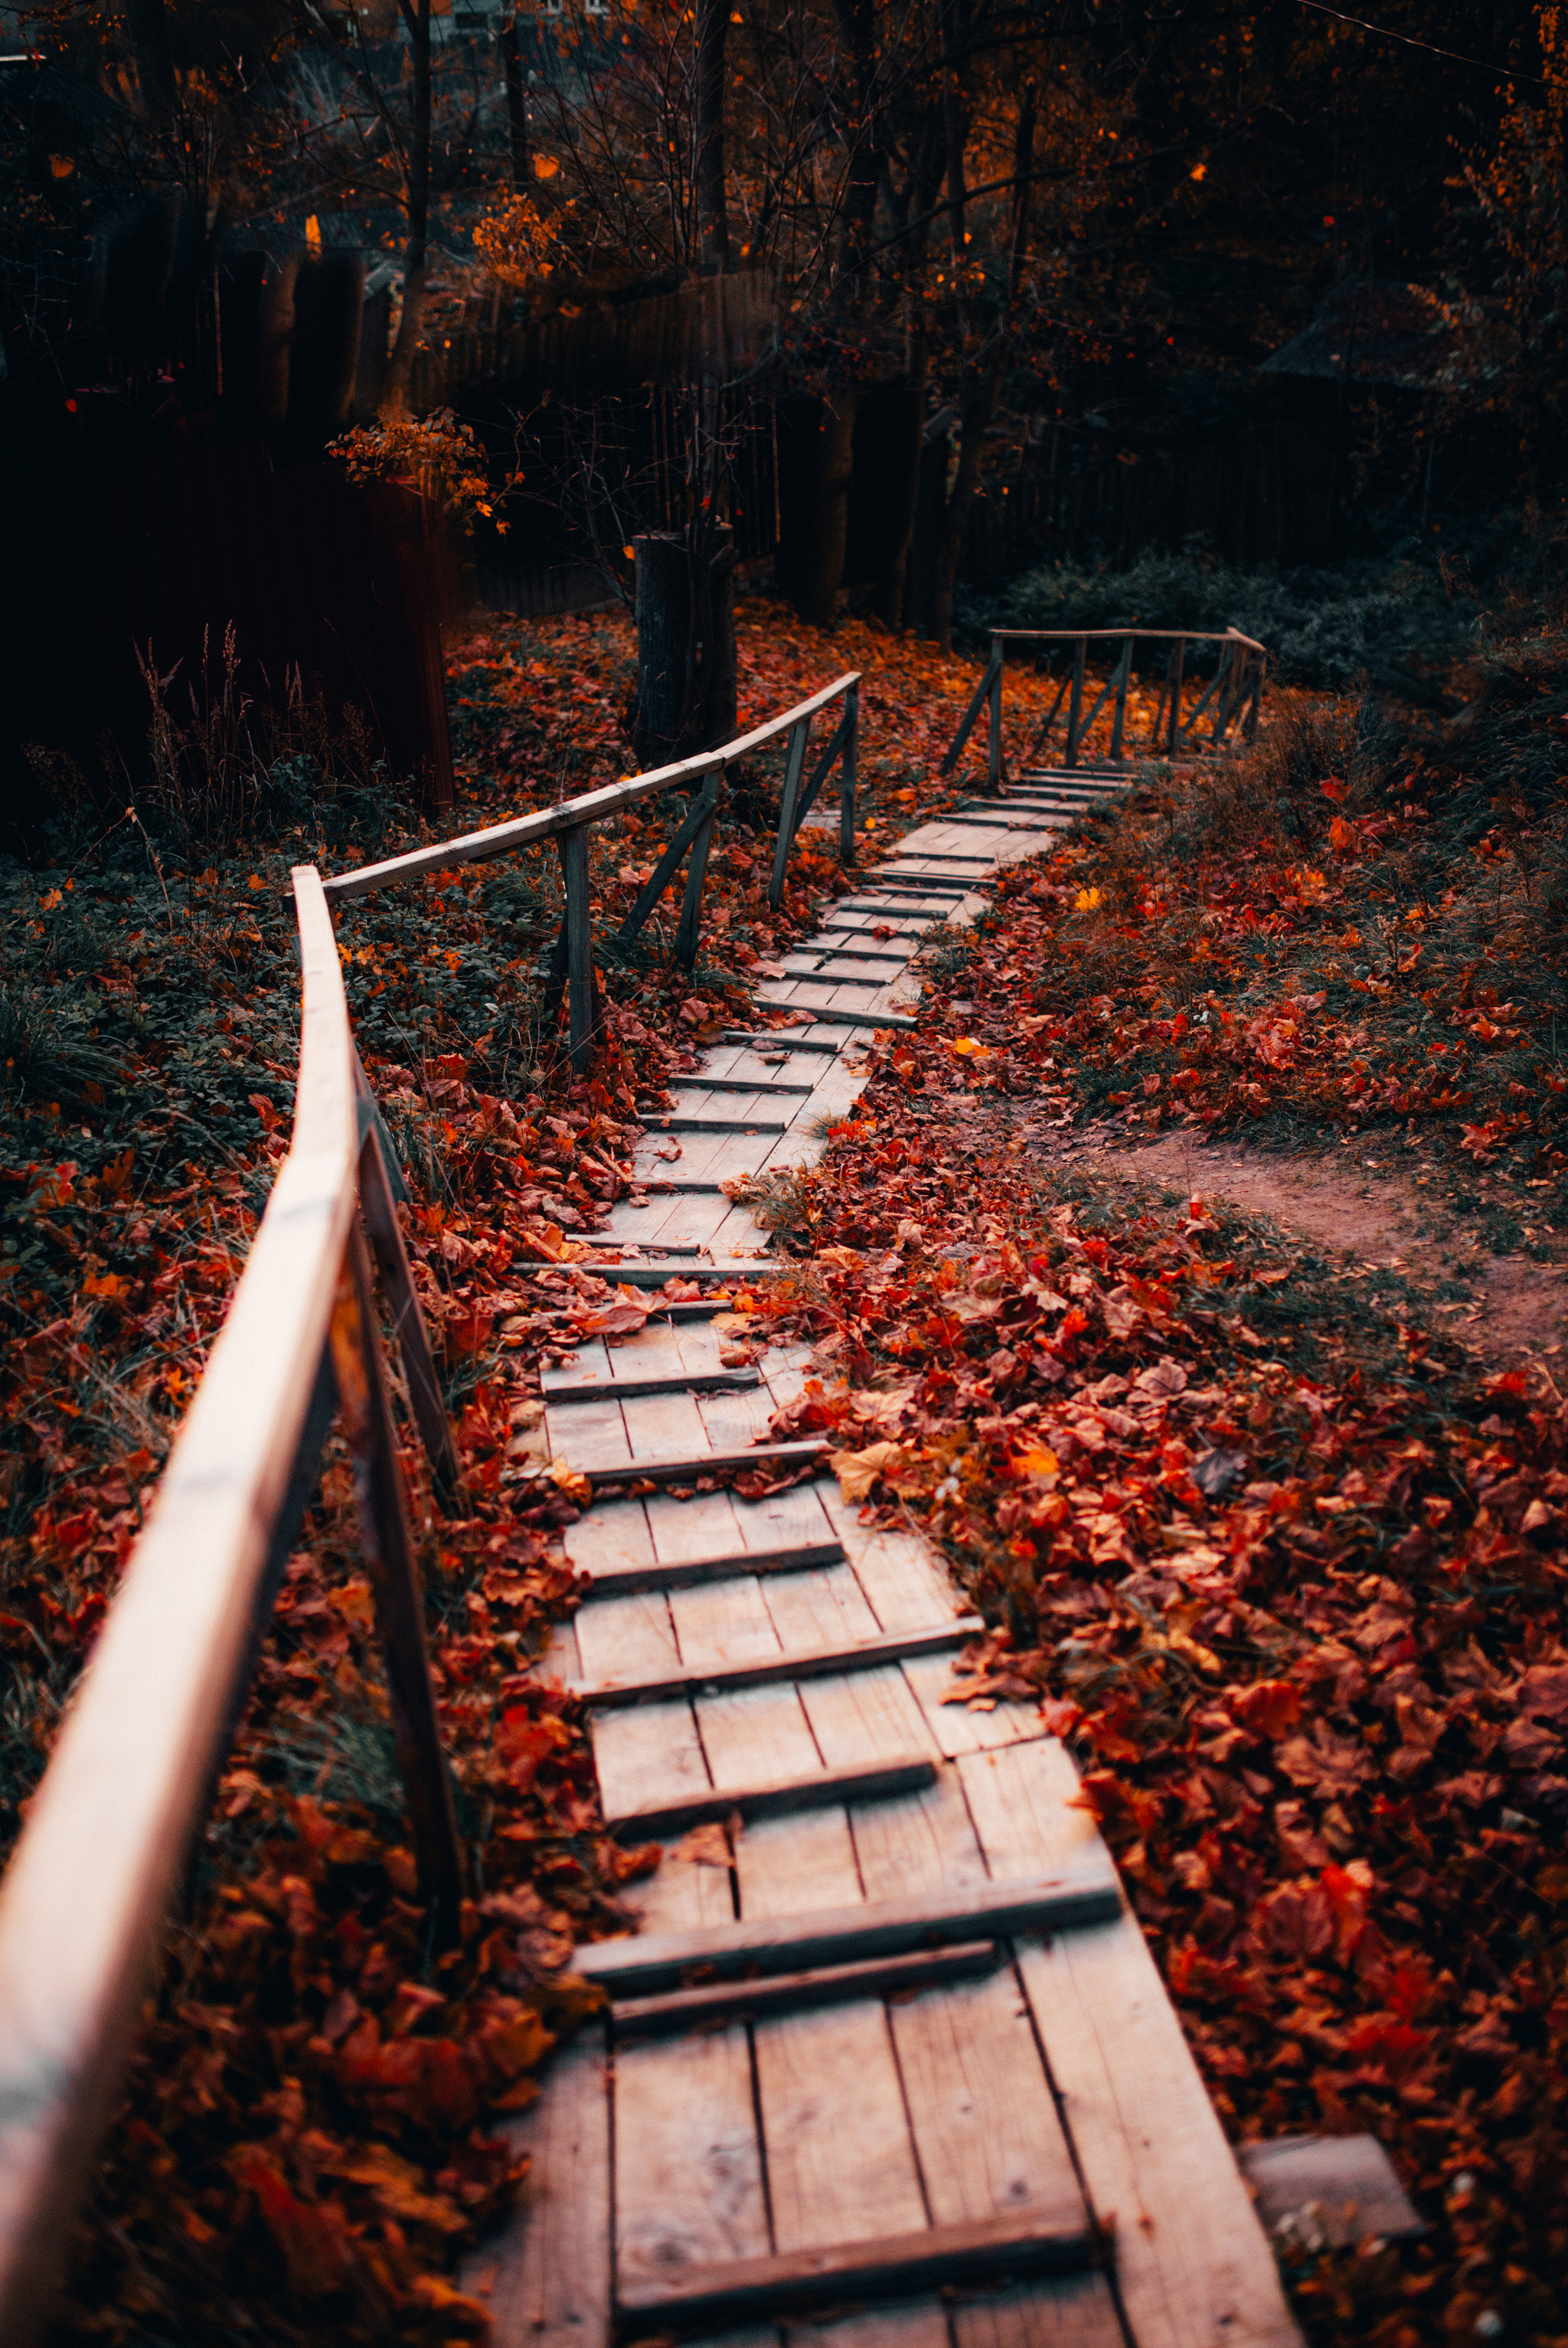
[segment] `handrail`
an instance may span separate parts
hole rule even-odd
[[[355,1204],[363,1183],[372,1231],[407,1359],[425,1346],[423,1325],[378,1222],[392,1221],[377,1139],[358,1142],[355,1051],[332,922],[318,874],[306,866],[293,875],[304,984],[293,1136],[237,1288],[0,1886],[0,2337],[12,2348],[37,2340],[46,2325],[69,2231],[133,2041],[167,1918],[234,1725],[254,1646],[299,1524],[335,1398],[356,1457],[361,1519],[422,1880],[439,1932],[453,1916],[457,1850],[444,1769],[430,1758],[435,1719],[409,1555],[397,1555],[397,1472]]]
[[[323,885],[328,902],[356,897],[430,870],[488,859],[539,842],[618,812],[642,799],[707,777],[811,717],[831,701],[858,685],[861,673],[851,671],[779,717],[727,744],[673,764],[619,779],[615,784],[506,822],[328,879]]]
[[[1114,694],[1109,756],[1113,763],[1121,761],[1134,646],[1139,641],[1169,642],[1172,646],[1150,731],[1150,747],[1158,744],[1169,698],[1167,757],[1173,756],[1217,692],[1220,697],[1211,747],[1218,745],[1244,707],[1242,730],[1248,740],[1255,735],[1267,663],[1267,649],[1232,626],[1222,632],[1147,629],[1134,625],[1122,628],[1063,630],[992,628],[990,658],[938,769],[944,776],[954,769],[982,708],[989,701],[987,788],[993,795],[1000,789],[1005,771],[1001,726],[1002,684],[1006,644],[1020,642],[1066,643],[1073,645],[1074,658],[1028,755],[1040,756],[1070,686],[1064,765],[1076,767],[1081,748],[1107,700]],[[1214,676],[1194,706],[1183,718],[1181,695],[1188,644],[1219,644],[1222,648]],[[1084,718],[1082,709],[1088,644],[1102,640],[1121,644],[1121,657]]]
[[[1265,653],[1267,648],[1230,625],[1222,631],[1154,629],[1134,625],[1118,628],[1047,630],[1044,629],[993,628],[986,632],[994,638],[1059,640],[1063,641],[1119,639],[1130,635],[1140,640],[1207,642],[1238,641],[1255,652]]]
[[[639,801],[692,783],[704,785],[613,942],[612,953],[624,956],[686,858],[687,878],[675,945],[676,958],[688,969],[696,966],[706,865],[718,811],[718,782],[728,765],[787,733],[789,744],[768,896],[776,910],[781,901],[788,858],[796,835],[834,763],[841,762],[839,855],[844,867],[853,864],[860,672],[849,672],[774,719],[723,745],[519,818],[337,876],[323,884],[328,902],[348,900],[432,870],[488,860],[554,837],[561,858],[565,909],[545,996],[542,1025],[552,1025],[567,994],[571,1062],[579,1073],[587,1067],[594,1028],[594,960],[589,898],[588,828]],[[841,695],[845,706],[841,724],[808,779],[803,767],[812,717]]]
[[[688,778],[711,778],[682,831],[694,841],[682,928],[694,951],[702,873],[717,800],[717,773],[747,750],[789,731],[789,751],[774,872],[776,887],[798,826],[835,759],[842,758],[841,853],[852,860],[858,672],[738,740],[531,818],[325,884],[312,866],[292,875],[304,986],[292,1138],[232,1302],[0,1885],[0,2339],[6,2348],[33,2348],[47,2328],[69,2235],[132,2047],[164,1928],[236,1723],[251,1663],[312,1490],[335,1411],[354,1458],[356,1507],[419,1880],[438,1946],[456,1940],[463,1869],[424,1641],[422,1606],[371,1285],[371,1254],[380,1273],[437,1498],[450,1498],[458,1460],[398,1225],[375,1115],[354,1043],[329,901],[423,869],[504,851],[519,836],[559,836],[567,883],[574,1045],[587,985],[586,822]],[[841,695],[846,707],[833,742],[802,788],[810,717]]]

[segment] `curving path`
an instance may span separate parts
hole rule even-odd
[[[755,1362],[715,1323],[720,1303],[674,1304],[624,1344],[590,1345],[544,1378],[548,1444],[603,1491],[567,1540],[593,1590],[547,1662],[589,1700],[604,1812],[617,1831],[665,1847],[657,1873],[637,1888],[638,1936],[579,1950],[573,1965],[605,1985],[610,2012],[552,2065],[540,2103],[515,2128],[533,2164],[519,2219],[470,2260],[463,2281],[491,2310],[497,2348],[603,2348],[613,2339],[689,2337],[843,2348],[1251,2348],[1297,2342],[1263,2230],[1103,1845],[1076,1795],[1074,1766],[1031,1706],[948,1704],[952,1655],[972,1631],[939,1559],[918,1539],[861,1525],[830,1474],[748,1500],[711,1484],[727,1455],[790,1473],[820,1446],[756,1447],[804,1375],[802,1349],[772,1348]],[[799,1165],[860,1090],[859,1051],[873,1028],[913,1022],[920,996],[908,965],[929,923],[972,918],[995,866],[1023,856],[1119,776],[1086,769],[1026,777],[1006,794],[920,828],[828,914],[766,998],[813,1015],[789,1030],[732,1032],[650,1132],[639,1165],[647,1187],[594,1236],[616,1279],[659,1287],[677,1270],[702,1284],[765,1273],[768,1233],[720,1188],[726,1178]]]

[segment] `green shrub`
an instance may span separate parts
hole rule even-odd
[[[1014,580],[996,596],[961,598],[959,621],[967,633],[993,626],[1061,628],[1236,629],[1267,645],[1275,679],[1325,689],[1344,689],[1362,674],[1446,663],[1476,645],[1477,604],[1462,592],[1451,595],[1438,573],[1400,556],[1360,557],[1331,568],[1236,570],[1191,544],[1179,554],[1146,553],[1127,570],[1066,561],[1043,566]]]

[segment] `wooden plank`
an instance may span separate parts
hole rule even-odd
[[[806,1543],[763,1551],[737,1550],[679,1560],[578,1569],[592,1571],[596,1596],[600,1591],[630,1594],[634,1591],[676,1591],[742,1574],[786,1574],[836,1563],[843,1559],[842,1544],[834,1540],[820,1543]]]
[[[827,2011],[781,2015],[756,2025],[754,2041],[775,2239],[779,2251],[820,2255],[820,2245],[923,2229],[927,2214],[882,2003],[868,1998]]]
[[[178,1889],[236,1713],[274,1524],[284,1504],[315,1384],[355,1199],[358,1146],[348,1019],[332,923],[313,867],[294,873],[303,972],[301,1040],[293,1138],[238,1286],[162,1477],[150,1519],[135,1546],[0,1886],[0,2337],[24,2348],[46,2324],[57,2276],[98,2138],[137,2032],[170,1901]]]
[[[701,2267],[669,2263],[655,2281],[618,2281],[616,2315],[620,2336],[629,2338],[665,2330],[690,2337],[782,2312],[799,2312],[866,2297],[917,2295],[964,2285],[984,2285],[1027,2272],[1048,2272],[1090,2266],[1098,2253],[1082,2218],[1081,2205],[1065,2201],[1057,2208],[964,2226],[913,2228],[896,2236],[865,2239]]]
[[[938,1657],[913,1655],[902,1667],[943,1754],[949,1757],[1040,1737],[1044,1734],[1037,1704],[998,1703],[990,1710],[973,1710],[965,1704],[946,1704],[943,1699],[956,1684],[950,1667]]]
[[[624,1261],[607,1256],[600,1260],[583,1259],[578,1269],[634,1286],[661,1288],[673,1277],[734,1286],[737,1282],[775,1276],[791,1268],[783,1259],[771,1262],[743,1259],[696,1260],[675,1256]]]
[[[666,1676],[679,1671],[679,1650],[666,1600],[660,1592],[597,1598],[579,1608],[573,1621],[584,1675],[590,1678],[640,1673],[650,1677]]]
[[[1026,1882],[994,1882],[974,1891],[800,1912],[784,1918],[747,1920],[701,1933],[676,1933],[581,1945],[573,1953],[572,1969],[603,1984],[613,1996],[644,1994],[677,1984],[688,1966],[712,1966],[717,1974],[802,1969],[911,1951],[916,1947],[1031,1931],[1073,1934],[1120,1912],[1120,1892],[1103,1852],[1075,1869]]]
[[[786,1814],[856,1798],[866,1800],[908,1793],[933,1783],[935,1764],[926,1756],[841,1770],[818,1769],[808,1774],[754,1786],[712,1789],[671,1799],[647,1800],[624,1811],[606,1808],[606,1821],[616,1838],[653,1838],[680,1832],[704,1822],[722,1822],[738,1814],[746,1820]]]
[[[970,1979],[995,1971],[1004,1960],[995,1942],[979,1940],[947,1950],[775,1976],[766,1981],[744,1981],[672,1992],[661,1996],[619,2002],[613,2010],[616,2043],[639,2035],[664,2034],[734,2020],[753,2022],[784,2012],[795,2012],[870,1997],[903,1996],[916,1990]]]
[[[562,1538],[566,1557],[575,1571],[593,1577],[596,1592],[628,1594],[641,1585],[634,1579],[641,1570],[656,1571],[657,1559],[645,1506],[639,1498],[597,1502],[593,1510],[564,1529]]]
[[[624,1400],[677,1394],[741,1392],[760,1385],[759,1373],[754,1368],[720,1369],[642,1376],[618,1369],[603,1380],[585,1379],[580,1383],[549,1385],[544,1391],[552,1407],[609,1399]]]
[[[603,1715],[592,1723],[594,1760],[605,1815],[630,1810],[638,1801],[690,1795],[698,1797],[711,1791],[711,1779],[690,1704],[675,1703]],[[725,1921],[734,1914],[727,1880],[722,1912]]]
[[[1400,2183],[1387,2151],[1376,2137],[1363,2134],[1331,2137],[1302,2136],[1245,2145],[1238,2149],[1238,2163],[1253,2196],[1259,2220],[1271,2232],[1288,2224],[1309,2240],[1315,2232],[1332,2246],[1354,2248],[1363,2240],[1410,2239],[1427,2230]]]
[[[609,2072],[603,2028],[590,2028],[552,2061],[540,2100],[524,2117],[498,2127],[515,2156],[526,2156],[531,2166],[521,2205],[501,2234],[469,2251],[459,2273],[459,2288],[488,2307],[498,2343],[536,2343],[536,2348],[609,2348],[611,2291]]]
[[[679,1390],[626,1398],[620,1406],[634,1461],[639,1463],[645,1458],[666,1457],[685,1452],[695,1453],[706,1447],[705,1428],[696,1397]]]
[[[634,2302],[659,2291],[665,2276],[769,2255],[769,2230],[754,2110],[748,2032],[734,2026],[688,2040],[647,2040],[617,2051],[614,2091],[614,2188],[617,2298]]]
[[[1091,2199],[1098,2211],[1118,2213],[1118,2286],[1138,2348],[1206,2348],[1221,2338],[1235,2348],[1298,2348],[1300,2335],[1286,2308],[1272,2253],[1135,1919],[1125,1913],[1115,1921],[1019,1950],[1020,1972]],[[1001,1871],[1100,1859],[1104,1849],[1087,1813],[1070,1807],[1078,1791],[1077,1773],[1061,1745],[1047,1740],[965,1757],[959,1769],[989,1864]]]
[[[621,1406],[612,1399],[600,1399],[593,1403],[570,1405],[560,1414],[547,1404],[544,1425],[552,1459],[568,1458],[573,1466],[597,1480],[624,1480],[633,1457]]]
[[[984,1628],[979,1617],[960,1617],[948,1626],[894,1633],[814,1651],[762,1654],[752,1660],[690,1669],[677,1673],[597,1683],[581,1682],[573,1692],[596,1708],[694,1695],[718,1689],[758,1686],[783,1681],[797,1681],[859,1669],[873,1669],[886,1663],[961,1645]],[[688,1598],[703,1592],[682,1593]]]
[[[621,1482],[634,1471],[635,1479],[660,1482],[695,1482],[699,1476],[729,1470],[760,1468],[774,1472],[824,1455],[830,1447],[825,1438],[806,1438],[742,1447],[720,1452],[684,1452],[676,1456],[638,1457],[633,1469],[629,1462],[620,1467],[589,1464],[576,1457],[575,1425],[583,1414],[573,1412],[571,1423],[573,1432],[572,1465],[580,1467],[592,1483]]]
[[[713,751],[635,776],[509,821],[333,877],[323,885],[328,901],[358,896],[419,875],[505,854],[623,811],[625,808],[719,770],[806,719],[859,682],[859,673],[849,673],[789,711]]]

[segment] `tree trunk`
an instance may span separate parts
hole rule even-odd
[[[871,244],[882,165],[877,134],[875,79],[875,29],[873,0],[835,0],[835,14],[850,57],[849,86],[840,106],[849,146],[849,167],[842,201],[842,222],[840,250],[840,274],[850,309],[862,309],[871,295],[863,267]]]
[[[852,470],[852,440],[858,401],[855,386],[842,385],[822,404],[809,493],[809,505],[800,533],[800,550],[793,592],[797,610],[809,623],[824,628],[832,626],[838,593],[842,582],[847,543],[849,494]]]
[[[697,256],[700,265],[722,273],[729,263],[726,162],[724,135],[725,56],[731,0],[697,0],[695,190],[697,224]]]
[[[933,603],[933,631],[942,650],[951,651],[954,592],[967,526],[979,481],[984,434],[993,417],[1016,333],[1016,314],[1027,249],[1028,202],[1037,104],[1036,86],[1030,82],[1024,92],[1016,132],[1014,163],[1014,213],[1006,291],[989,359],[967,368],[960,400],[960,443],[957,472],[948,501],[935,566]],[[962,185],[962,157],[957,169]]]
[[[947,502],[934,567],[932,619],[932,632],[943,652],[951,651],[954,587],[966,530],[979,479],[984,431],[994,412],[1001,371],[1000,360],[995,360],[982,371],[976,369],[965,385],[960,407],[960,442],[956,477]]]
[[[397,334],[387,366],[381,413],[397,416],[405,409],[414,356],[422,338],[427,264],[431,152],[431,76],[430,0],[398,0],[410,36],[412,57],[412,96],[407,152],[406,184],[407,232],[404,254],[402,307]]]
[[[635,541],[635,617],[638,659],[638,696],[633,739],[644,767],[666,764],[731,738],[737,730],[737,659],[734,619],[733,545],[729,530],[698,523],[690,532],[644,536]]]
[[[872,608],[886,626],[895,631],[902,627],[908,563],[915,529],[925,411],[928,339],[923,320],[909,334],[908,371],[899,426],[903,444],[896,507],[890,518],[886,557],[874,586]]]
[[[149,119],[166,123],[177,110],[179,97],[164,0],[129,0],[127,17],[134,45],[142,104]]]
[[[515,15],[505,26],[500,38],[506,93],[511,168],[514,191],[523,193],[530,181],[530,167],[527,108],[517,23]]]

